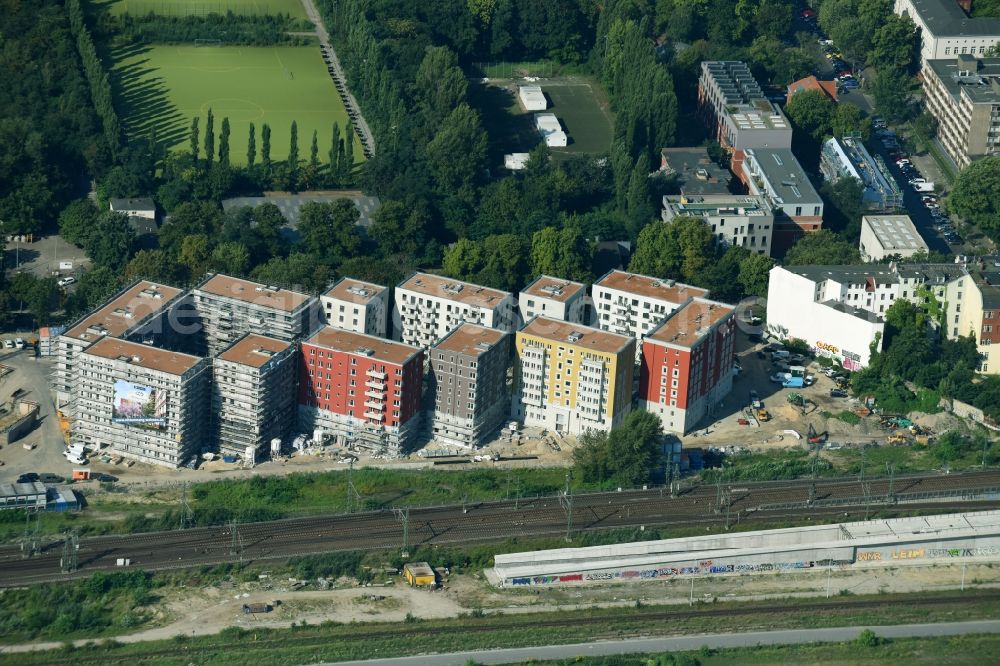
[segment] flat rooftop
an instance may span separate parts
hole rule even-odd
[[[862,224],[869,227],[884,250],[927,250],[928,248],[908,215],[865,215],[862,220]]]
[[[37,481],[26,483],[6,483],[0,484],[0,497],[18,497],[34,495],[45,495],[47,491],[45,485]]]
[[[834,310],[857,318],[873,324],[878,323],[882,321],[882,317],[876,313],[866,310],[838,301],[831,300],[823,302],[821,304]]]
[[[970,55],[960,55],[953,58],[931,60],[926,63],[955,102],[960,102],[963,92],[973,104],[1000,104],[1000,89],[993,84],[1000,78],[1000,58],[980,58]]]
[[[673,280],[655,278],[618,270],[613,270],[597,281],[595,285],[678,304],[692,297],[703,298],[709,295],[708,290],[680,283]]]
[[[77,340],[92,341],[104,336],[119,337],[145,318],[164,309],[168,303],[180,294],[182,290],[146,281],[140,281],[79,321],[63,334]]]
[[[197,287],[196,291],[202,292],[222,297],[226,297],[254,304],[258,306],[289,312],[295,311],[310,299],[308,295],[293,291],[220,274],[213,276]]]
[[[492,348],[505,337],[506,333],[502,331],[469,323],[465,323],[455,329],[434,346],[434,350],[448,351],[462,354],[468,356],[478,356]]]
[[[321,347],[331,350],[373,358],[389,363],[401,365],[415,355],[421,352],[421,348],[369,335],[339,329],[328,326],[319,330],[303,343]]]
[[[201,357],[180,353],[168,351],[147,345],[118,339],[105,337],[87,348],[83,353],[108,359],[124,361],[133,366],[157,371],[178,376],[182,375],[203,360]]]
[[[787,149],[776,149],[754,148],[745,150],[748,155],[753,155],[762,172],[774,190],[774,195],[785,204],[801,203],[806,204],[822,204],[822,200],[805,172],[791,150]]]
[[[727,194],[725,195],[709,195],[695,196],[665,195],[662,201],[663,207],[670,210],[673,217],[684,215],[704,217],[709,216],[732,215],[748,216],[752,217],[772,215],[773,211],[764,197],[744,194],[737,195]]]
[[[712,160],[704,147],[678,147],[661,149],[661,170],[664,174],[677,178],[682,194],[729,194],[732,176],[728,169],[721,167]]]
[[[832,280],[839,283],[862,283],[869,279],[871,279],[879,284],[894,284],[898,282],[899,277],[890,264],[860,264],[858,265],[816,265],[794,266],[782,266],[783,269],[817,282]]]
[[[592,351],[612,354],[620,352],[628,346],[634,339],[630,336],[620,335],[594,328],[550,318],[537,316],[532,319],[519,333],[549,340],[555,343],[570,345]]]
[[[150,198],[114,198],[109,201],[111,210],[117,212],[132,210],[155,211],[155,202]]]
[[[365,305],[386,291],[387,287],[363,281],[345,277],[333,285],[323,296],[329,298],[350,302],[361,305]]]
[[[255,368],[259,368],[266,364],[273,356],[282,352],[291,347],[290,343],[269,337],[256,334],[248,334],[223,351],[218,357],[219,359]]]
[[[911,0],[914,10],[923,20],[931,34],[936,37],[949,36],[964,36],[971,37],[1000,35],[1000,19],[991,17],[977,18],[970,18],[954,0]]]
[[[669,315],[667,319],[645,338],[672,345],[690,348],[695,345],[712,330],[714,326],[732,314],[735,308],[729,305],[703,299],[694,299],[686,303]]]
[[[586,291],[586,286],[581,283],[569,281],[545,275],[543,274],[519,292],[521,293],[565,303],[575,296]]]
[[[497,307],[505,298],[513,296],[510,293],[473,284],[450,278],[424,273],[416,273],[402,282],[398,288],[478,307],[491,308]]]

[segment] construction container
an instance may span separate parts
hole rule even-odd
[[[426,562],[405,563],[403,569],[404,576],[409,585],[416,587],[433,587],[436,583],[436,576],[434,571],[430,565]]]
[[[265,603],[252,603],[248,604],[244,604],[242,608],[244,614],[249,614],[266,613],[271,612],[272,608],[271,604]]]

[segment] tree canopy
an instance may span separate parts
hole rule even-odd
[[[1000,157],[986,157],[972,163],[960,173],[947,200],[947,206],[949,211],[978,226],[994,240],[1000,240]]]

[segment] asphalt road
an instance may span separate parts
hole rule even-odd
[[[377,663],[381,666],[438,666],[459,665],[472,662],[479,664],[508,664],[535,661],[573,659],[580,656],[589,657],[699,650],[703,645],[713,649],[748,647],[760,645],[785,645],[852,641],[866,628],[871,628],[878,636],[887,638],[936,637],[1000,632],[1000,619],[950,623],[893,625],[878,627],[846,627],[696,635],[587,643],[478,651],[357,661],[327,662],[325,666],[367,666]]]
[[[795,519],[863,520],[869,509],[876,510],[890,495],[908,511],[925,510],[938,513],[997,508],[995,498],[1000,491],[1000,471],[871,479],[862,484],[856,479],[727,484],[720,487],[708,484],[692,486],[674,499],[661,489],[576,495],[573,499],[573,531],[645,526],[699,527],[744,522],[777,522]],[[94,571],[115,569],[120,558],[149,571],[229,562],[280,559],[307,554],[351,550],[389,550],[403,547],[401,517],[390,510],[356,514],[319,516],[239,525],[234,536],[231,526],[224,526],[80,539],[75,573],[62,574],[63,540],[41,542],[39,553],[27,559],[21,544],[0,546],[0,587],[91,575]],[[506,539],[556,535],[566,533],[567,514],[557,497],[413,509],[408,512],[408,545],[496,542]],[[941,494],[951,494],[950,500],[943,500]]]

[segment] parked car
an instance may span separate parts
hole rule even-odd
[[[39,481],[45,484],[59,484],[65,482],[65,478],[56,474],[48,473],[40,473],[39,476]]]
[[[791,374],[786,372],[780,372],[772,375],[769,378],[771,382],[782,384],[791,377]]]
[[[14,346],[18,349],[23,349],[25,346],[25,342],[23,338],[17,337],[14,341]]]
[[[17,478],[16,483],[31,483],[39,481],[39,474],[32,472],[28,472],[22,474]]]
[[[3,342],[3,347],[7,349],[11,349],[14,348],[14,343],[13,341],[9,339],[5,339]]]
[[[924,201],[925,208],[926,207],[930,209],[938,209],[941,207],[936,202],[932,201]]]
[[[59,287],[65,287],[70,285],[76,282],[76,278],[72,276],[68,276],[58,280],[57,283]]]
[[[759,402],[759,395],[757,391],[753,390],[752,389],[749,393],[751,405],[756,403]]]
[[[90,476],[91,480],[95,480],[101,482],[116,482],[120,479],[112,475],[104,473],[97,473]]]
[[[844,398],[848,397],[847,392],[838,388],[830,389],[830,397],[835,398]]]

